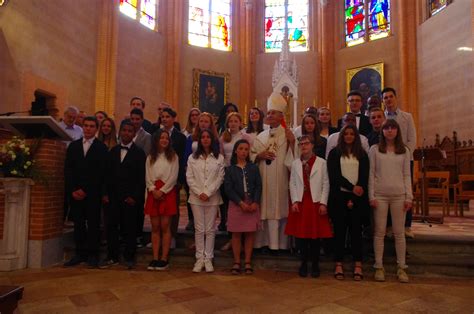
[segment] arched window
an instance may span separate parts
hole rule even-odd
[[[345,0],[345,40],[347,46],[353,46],[365,42],[387,37],[390,33],[390,0]]]
[[[265,23],[264,21],[265,38],[264,42],[265,48],[265,52],[277,52],[281,51],[284,35],[285,25],[286,21],[288,25],[288,36],[290,51],[306,51],[309,49],[308,42],[308,0],[265,0]],[[285,19],[285,8],[287,8],[288,14],[287,22]]]
[[[119,8],[122,13],[132,18],[140,21],[140,23],[149,28],[155,31],[156,27],[157,5],[157,0],[120,0]]]
[[[231,0],[189,0],[189,15],[188,38],[188,44],[203,47],[207,47],[220,50],[229,51],[231,50]]]

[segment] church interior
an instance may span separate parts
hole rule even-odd
[[[245,118],[253,106],[266,112],[268,96],[288,85],[293,98],[285,115],[288,126],[298,126],[307,107],[325,107],[331,110],[332,126],[348,111],[346,96],[350,90],[359,90],[364,100],[387,87],[395,88],[400,109],[412,114],[415,123],[417,147],[441,148],[445,159],[426,162],[430,170],[449,171],[448,212],[436,201],[429,211],[436,214],[434,221],[424,222],[423,209],[421,222],[415,223],[416,238],[406,242],[415,274],[413,282],[403,287],[394,279],[381,284],[371,283],[369,262],[364,265],[366,276],[362,284],[353,281],[337,282],[332,275],[332,263],[320,267],[327,272],[318,281],[302,280],[293,273],[297,261],[285,256],[257,258],[255,276],[229,276],[230,253],[217,253],[215,273],[210,276],[192,274],[189,269],[191,254],[187,248],[193,235],[185,233],[178,242],[185,248],[178,250],[171,271],[148,273],[145,264],[150,252],[140,253],[137,269],[104,271],[84,268],[67,269],[57,266],[71,251],[66,243],[72,242],[72,234],[66,237],[62,219],[64,147],[48,138],[39,150],[37,163],[49,179],[49,185],[39,182],[31,186],[30,223],[25,228],[27,242],[20,244],[5,242],[5,233],[12,232],[12,220],[5,214],[9,196],[6,187],[0,184],[0,269],[4,270],[2,256],[21,246],[27,247],[26,269],[0,272],[0,313],[8,296],[17,293],[19,313],[200,312],[319,312],[323,313],[376,312],[441,312],[472,313],[474,309],[474,191],[461,206],[455,201],[460,177],[474,175],[474,52],[474,0],[87,0],[0,0],[0,145],[12,137],[2,126],[2,116],[14,117],[48,115],[60,122],[66,108],[73,105],[88,116],[102,110],[118,122],[129,116],[131,98],[137,96],[145,100],[144,117],[154,123],[158,118],[157,106],[165,101],[177,112],[177,120],[184,127],[191,107],[206,108],[217,115],[225,102],[234,103]],[[213,88],[217,102],[207,99],[207,88]],[[21,292],[6,292],[3,287],[24,287]],[[420,163],[415,161],[415,176],[421,177]],[[40,102],[42,106],[39,114],[35,108]],[[215,242],[225,244],[224,236]],[[180,220],[180,231],[187,224]]]

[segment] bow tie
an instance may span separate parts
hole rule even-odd
[[[360,112],[359,114],[355,114],[356,117],[361,117],[361,116]]]
[[[130,147],[126,146],[121,145],[121,149],[123,150],[127,150],[127,151],[130,149],[128,148]]]

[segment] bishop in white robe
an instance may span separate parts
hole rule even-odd
[[[256,236],[255,247],[259,248],[267,245],[271,250],[288,249],[288,239],[284,232],[289,208],[289,172],[293,158],[293,151],[295,139],[293,134],[290,129],[285,129],[281,124],[283,120],[287,102],[279,93],[273,93],[268,100],[268,105],[267,122],[270,126],[270,129],[262,131],[256,138],[251,149],[251,158],[258,164],[262,180],[263,191],[261,201],[261,216],[263,229],[258,232]]]

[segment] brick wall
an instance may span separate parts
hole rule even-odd
[[[64,171],[64,163],[66,147],[64,143],[60,141],[45,139],[41,143],[35,157],[36,162],[35,167],[40,171],[41,180],[36,180],[31,192],[30,220],[29,235],[29,240],[44,240],[60,236],[62,232],[63,224]],[[0,238],[3,237],[4,203],[4,196],[0,194]],[[0,144],[3,144],[6,140],[0,139]],[[34,140],[29,140],[30,145]]]

